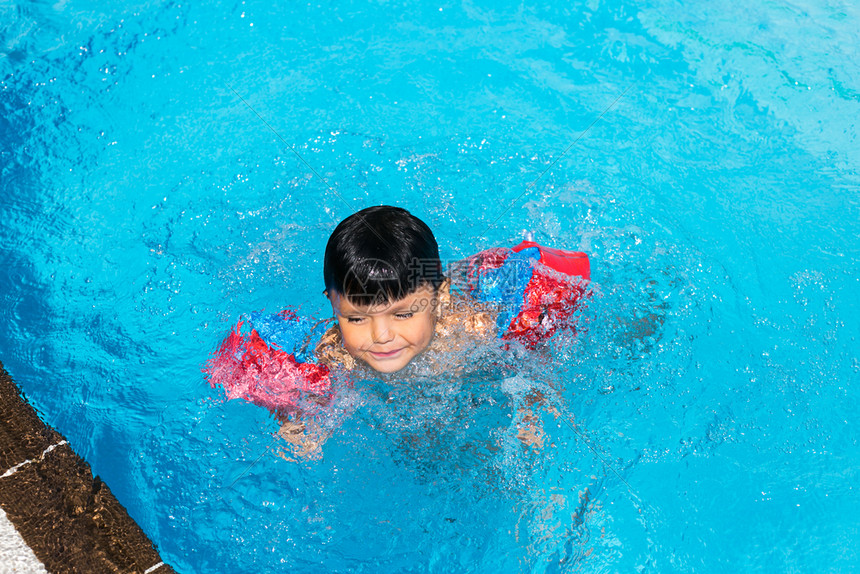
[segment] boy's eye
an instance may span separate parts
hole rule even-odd
[[[364,321],[364,317],[347,317],[347,322],[355,324],[358,324]]]
[[[406,312],[402,313],[398,313],[394,315],[399,319],[408,319],[412,317],[414,313],[410,312]]]

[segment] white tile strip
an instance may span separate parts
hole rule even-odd
[[[22,573],[35,574],[48,574],[43,564],[36,556],[20,535],[3,510],[0,507],[0,574]]]
[[[33,461],[28,459],[23,462],[16,465],[7,470],[3,475],[0,475],[0,478],[5,478],[12,475],[16,473],[20,468],[32,463]],[[53,450],[58,447],[69,443],[67,440],[63,440],[50,446],[43,451],[37,461],[43,460],[46,455]]]
[[[145,571],[144,574],[150,574],[159,568],[164,565],[164,562],[160,562]]]

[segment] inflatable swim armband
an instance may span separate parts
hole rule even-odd
[[[531,241],[524,241],[513,248],[494,248],[479,253],[466,260],[459,287],[476,300],[496,306],[499,311],[497,325],[500,337],[504,340],[518,340],[531,348],[550,337],[559,329],[573,329],[573,317],[590,279],[590,266],[588,256],[584,253],[548,248]]]
[[[314,353],[317,344],[330,325],[331,321],[315,321],[300,317],[290,309],[277,314],[254,313],[239,322],[220,346],[205,369],[211,386],[224,387],[228,399],[241,398],[283,414],[311,410],[319,405],[328,403],[332,396],[331,374],[327,366],[317,363]]]

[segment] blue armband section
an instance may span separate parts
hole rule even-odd
[[[518,252],[511,251],[499,267],[482,269],[478,271],[476,284],[471,295],[481,302],[494,303],[500,307],[497,323],[499,337],[503,336],[514,318],[521,312],[525,298],[525,292],[534,272],[533,261],[540,259],[540,252],[535,246]]]
[[[250,328],[256,330],[260,337],[268,344],[294,356],[298,362],[315,363],[314,351],[318,343],[328,328],[329,321],[318,321],[298,316],[293,312],[288,310],[278,314],[267,314],[260,312],[251,313],[247,321]]]

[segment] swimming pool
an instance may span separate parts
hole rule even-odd
[[[107,8],[76,0],[55,4],[20,2],[0,6],[0,93],[2,258],[0,357],[34,406],[84,456],[179,572],[260,571],[400,572],[839,571],[859,566],[856,421],[860,311],[857,119],[860,115],[860,80],[852,58],[860,44],[860,11],[848,3],[821,0],[753,6],[725,0],[695,6],[671,0],[556,3],[540,9],[509,1],[424,4],[337,2],[280,6],[264,3],[131,2]],[[543,413],[547,442],[539,453],[520,447],[510,418],[521,382],[492,375],[362,384],[339,398],[322,459],[296,462],[277,457],[276,424],[264,410],[236,401],[225,403],[199,371],[227,329],[243,312],[298,304],[308,314],[327,313],[321,293],[321,251],[334,224],[352,211],[377,202],[403,205],[432,225],[446,259],[517,241],[529,229],[545,244],[590,252],[595,295],[583,316],[584,334],[558,343],[553,364],[542,366],[561,414]],[[616,320],[656,313],[664,317],[656,337],[628,337]]]

